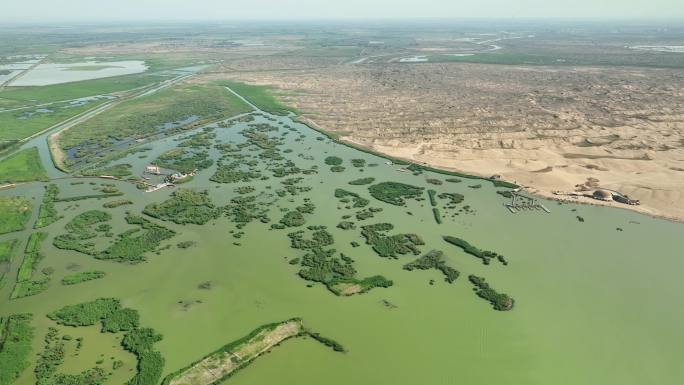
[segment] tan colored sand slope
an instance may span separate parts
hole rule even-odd
[[[283,90],[280,97],[303,112],[304,119],[322,129],[341,134],[342,138],[387,154],[452,169],[488,176],[497,174],[525,185],[541,194],[550,195],[553,190],[573,191],[590,178],[596,178],[600,187],[618,190],[642,202],[642,206],[630,208],[647,213],[680,219],[684,217],[684,72],[677,70],[621,67],[617,68],[506,66],[457,63],[432,64],[338,65],[319,70],[213,73],[213,77],[234,78],[254,83],[273,85]]]
[[[287,339],[302,333],[303,327],[301,320],[288,320],[272,328],[265,329],[230,351],[213,353],[193,365],[170,380],[169,385],[208,385],[220,380],[230,374],[242,365],[249,362],[274,346]]]

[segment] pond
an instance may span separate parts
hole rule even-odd
[[[52,63],[40,64],[19,78],[14,80],[10,85],[13,86],[41,86],[96,79],[116,76],[133,74],[145,72],[148,68],[144,61],[136,60],[130,60],[128,61],[121,61],[103,62],[91,61],[76,63]]]

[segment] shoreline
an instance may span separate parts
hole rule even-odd
[[[351,138],[343,136],[335,132],[330,132],[317,125],[312,119],[301,116],[296,116],[296,121],[306,125],[336,142],[358,150],[367,152],[381,157],[390,160],[396,159],[411,164],[426,165],[434,171],[442,174],[456,173],[461,174],[465,177],[469,176],[474,179],[480,179],[492,182],[498,180],[512,184],[514,183],[505,179],[492,179],[484,175],[449,167],[440,166],[409,158],[394,155],[381,152],[371,146],[357,141]],[[625,210],[658,219],[666,220],[675,223],[684,223],[684,217],[672,216],[657,212],[652,212],[653,208],[641,205],[634,206],[615,202],[607,202],[584,197],[579,197],[575,199],[562,195],[556,195],[549,191],[541,190],[537,187],[524,185],[518,185],[527,193],[533,196],[557,202],[606,207]]]

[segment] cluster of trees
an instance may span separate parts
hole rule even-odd
[[[446,282],[451,283],[455,281],[461,273],[459,271],[447,265],[442,251],[437,250],[433,250],[429,252],[410,263],[404,265],[403,268],[406,270],[411,271],[415,269],[423,270],[436,269],[440,271],[444,274]]]
[[[353,265],[353,260],[341,253],[337,258],[335,249],[325,249],[321,247],[315,247],[303,256],[300,263],[303,268],[297,274],[302,278],[309,281],[322,283],[333,293],[337,295],[346,295],[366,292],[377,287],[387,287],[392,286],[393,282],[382,276],[378,275],[362,279],[356,278],[356,270]],[[344,293],[340,286],[358,286],[352,293]]]
[[[107,274],[103,271],[85,271],[74,274],[65,276],[62,280],[62,284],[67,285],[72,285],[92,280],[103,278]]]
[[[39,354],[34,371],[38,384],[49,384],[52,376],[56,373],[57,369],[64,359],[65,354],[64,347],[64,343],[59,338],[59,334],[57,328],[50,327],[44,340],[45,342],[45,349]]]
[[[354,222],[348,221],[340,221],[336,227],[345,230],[350,230],[355,228],[355,226]]]
[[[448,205],[455,205],[460,203],[463,202],[464,198],[465,197],[461,194],[457,193],[449,193],[443,192],[445,193],[441,193],[437,196],[441,199],[449,199]]]
[[[380,208],[369,207],[369,208],[361,210],[355,213],[355,216],[357,220],[361,221],[366,219],[373,218],[375,213],[383,211],[383,210],[384,209]]]
[[[379,223],[362,227],[361,235],[366,239],[366,243],[372,246],[373,250],[382,257],[394,258],[398,258],[398,255],[402,255],[410,253],[417,255],[420,253],[417,246],[424,245],[423,241],[417,234],[397,234],[389,236],[384,234],[395,227],[389,223]]]
[[[432,208],[433,216],[437,224],[442,224],[442,220],[439,208],[435,207]]]
[[[303,205],[296,207],[296,210],[302,213],[311,214],[313,214],[316,208],[316,206],[312,203],[311,203],[309,198],[305,198],[305,202]]]
[[[351,159],[351,162],[354,167],[361,168],[365,166],[366,164],[366,160],[364,159],[360,159],[356,158],[358,159]]]
[[[301,212],[295,210],[287,212],[284,216],[280,221],[281,224],[287,227],[298,227],[304,225],[306,222]]]
[[[177,224],[196,224],[201,225],[205,224],[209,221],[218,218],[222,213],[222,209],[214,205],[211,199],[206,191],[199,192],[191,189],[177,189],[168,200],[161,203],[154,203],[147,205],[143,211],[144,214],[166,221],[171,221]]]
[[[29,366],[28,358],[31,351],[34,329],[31,325],[32,318],[32,314],[14,314],[4,318],[0,318],[0,385],[10,385],[18,378],[22,371]]]
[[[243,182],[248,183],[254,180],[260,179],[263,177],[261,173],[255,170],[249,170],[245,171],[239,169],[241,163],[237,161],[236,162],[226,163],[220,162],[214,174],[210,178],[211,181],[218,183],[232,183]]]
[[[177,247],[181,249],[186,249],[191,247],[195,245],[197,243],[193,241],[182,241],[177,244]]]
[[[37,269],[39,262],[45,257],[40,251],[42,242],[47,238],[48,233],[36,232],[31,234],[25,248],[24,257],[17,274],[17,280],[11,296],[12,299],[25,297],[39,294],[48,288],[50,277],[46,276],[36,279],[32,278]]]
[[[343,163],[343,159],[339,157],[335,156],[329,156],[324,159],[325,164],[331,166],[339,166]]]
[[[420,197],[423,193],[424,188],[397,182],[382,182],[377,184],[376,184],[369,187],[369,192],[374,198],[387,203],[400,206],[405,205],[405,199]]]
[[[268,206],[257,203],[255,196],[238,196],[231,199],[230,203],[224,207],[225,214],[236,226],[239,229],[256,219],[259,219],[265,223],[270,221],[267,215],[268,211]]]
[[[343,345],[336,341],[332,339],[323,336],[318,333],[309,331],[307,335],[319,342],[327,346],[332,348],[335,351],[340,352],[344,352],[346,351]]]
[[[14,256],[15,250],[19,242],[18,239],[9,239],[4,241],[0,241],[0,288],[4,285],[3,281],[7,272],[9,271],[9,266]]]
[[[93,301],[72,305],[65,306],[58,310],[48,313],[47,317],[60,324],[70,326],[92,326],[106,318],[117,311],[121,310],[121,305],[119,300],[115,298],[99,298]]]
[[[161,335],[156,333],[152,328],[139,328],[139,315],[136,310],[128,308],[122,308],[119,300],[115,298],[100,298],[93,301],[67,306],[48,314],[49,318],[60,324],[71,326],[90,326],[100,322],[102,327],[101,331],[114,333],[124,331],[126,332],[121,343],[124,348],[137,356],[137,371],[134,377],[126,385],[156,385],[160,379],[164,364],[164,360],[160,353],[154,350],[153,345],[162,339]],[[50,372],[48,376],[52,375],[58,364],[50,363],[41,367],[41,372]],[[79,381],[72,384],[79,385],[92,383]],[[51,353],[47,356],[55,356],[59,354]]]
[[[323,283],[327,286],[331,286],[342,281],[346,282],[354,279],[356,271],[351,262],[346,261],[334,256],[337,250],[333,249],[325,249],[316,247],[302,257],[301,264],[304,268],[299,271],[299,276],[304,279],[310,281]]]
[[[503,293],[499,293],[490,287],[483,277],[473,275],[469,275],[469,281],[475,286],[474,290],[478,296],[490,302],[495,310],[502,311],[507,311],[512,309],[514,305],[514,299]]]
[[[437,192],[434,190],[431,189],[427,191],[428,193],[430,203],[433,207],[437,206],[437,202],[436,198]]]
[[[449,236],[444,236],[443,239],[447,242],[461,248],[465,252],[474,256],[481,259],[485,265],[489,264],[491,259],[494,258],[496,259],[504,265],[507,265],[508,263],[505,257],[495,252],[486,250],[482,250],[470,244],[466,241],[460,238]]]
[[[213,128],[207,127],[200,132],[187,137],[176,146],[179,147],[189,147],[197,149],[202,148],[209,148],[216,137],[216,135]]]
[[[10,197],[0,196],[0,234],[8,233],[23,230],[31,215],[32,209],[32,205],[30,201],[23,197],[15,196]]]
[[[253,193],[255,190],[256,189],[252,186],[241,186],[234,189],[235,192],[242,195],[247,194]]]
[[[301,230],[287,234],[291,242],[290,246],[295,249],[306,250],[311,250],[315,248],[320,248],[334,244],[334,239],[331,233],[327,232],[325,226],[308,226],[307,228],[311,233],[311,239],[304,239],[305,231]]]
[[[53,245],[59,249],[72,250],[91,255],[97,255],[94,243],[90,241],[98,236],[98,230],[103,230],[106,228],[93,228],[97,224],[103,224],[112,218],[110,213],[98,210],[89,210],[78,215],[71,220],[65,227],[68,233],[57,236],[53,240]]]
[[[369,177],[365,178],[361,178],[348,182],[348,184],[353,185],[365,185],[373,183],[375,180],[375,178],[373,177]]]
[[[62,218],[62,216],[59,216],[55,207],[55,203],[58,198],[59,192],[59,187],[55,184],[50,184],[45,187],[45,191],[39,211],[38,217],[34,225],[34,229],[45,227],[53,223]]]
[[[123,308],[115,311],[102,319],[102,331],[115,333],[121,331],[129,331],[138,328],[139,324],[139,315],[137,311],[129,308]]]
[[[353,192],[348,191],[343,189],[338,188],[334,190],[334,195],[336,198],[344,200],[345,199],[351,198],[353,202],[353,207],[357,208],[361,208],[366,206],[371,202],[364,198]]]
[[[201,170],[206,169],[213,165],[213,161],[210,157],[208,151],[196,151],[177,148],[168,151],[160,155],[153,163],[160,167],[175,170],[184,173],[190,173],[195,170]]]
[[[124,262],[135,263],[144,261],[144,253],[155,250],[159,245],[163,241],[171,238],[175,235],[174,231],[151,222],[142,217],[138,216],[128,215],[126,218],[127,223],[137,225],[141,228],[139,229],[133,229],[120,234],[114,243],[96,256],[97,259],[110,260],[115,260],[119,262]]]
[[[161,377],[165,361],[160,352],[153,349],[153,344],[161,340],[162,336],[150,328],[140,328],[127,333],[122,342],[123,347],[137,356],[137,371],[134,377],[125,384],[127,385],[157,385]]]
[[[90,199],[97,199],[106,198],[125,195],[124,193],[109,189],[110,192],[106,192],[103,194],[92,194],[77,196],[63,198],[59,198],[55,199],[55,202],[70,202],[83,200]],[[102,190],[105,191],[107,190]]]
[[[132,175],[132,170],[131,172],[132,165],[123,163],[125,164],[117,164],[109,167],[89,169],[81,171],[81,174],[85,176],[112,176],[122,178]]]
[[[129,200],[121,199],[123,200],[116,200],[104,203],[103,206],[105,208],[113,208],[120,207],[120,206],[132,204],[133,202]]]

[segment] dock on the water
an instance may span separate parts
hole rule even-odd
[[[550,210],[539,201],[539,199],[527,196],[515,191],[510,194],[512,194],[511,201],[503,205],[512,213],[515,214],[521,211],[530,210],[528,211],[537,210],[541,210],[547,213],[550,213]]]
[[[149,186],[145,191],[147,193],[156,191],[161,189],[165,187],[173,187],[174,185],[170,183],[159,183],[161,184],[153,185]]]

